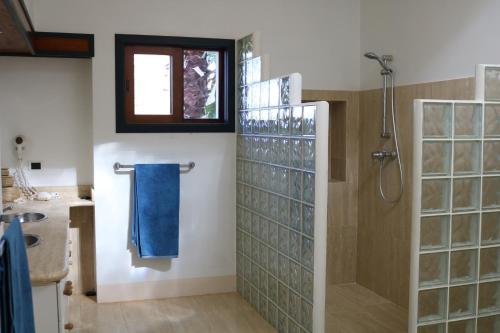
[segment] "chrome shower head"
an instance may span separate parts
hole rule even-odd
[[[393,57],[389,55],[384,55],[381,57],[376,54],[372,52],[368,52],[363,55],[366,57],[366,58],[378,61],[381,66],[383,69],[383,71],[385,71],[389,73],[392,73],[392,69],[389,67],[387,63],[391,61],[392,61]]]
[[[372,52],[368,52],[364,54],[365,57],[369,59],[380,60],[380,57],[374,53]]]

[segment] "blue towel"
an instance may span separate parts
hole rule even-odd
[[[134,203],[134,218],[132,232],[132,242],[136,247],[139,258],[156,257],[161,257],[174,258],[178,257],[179,237],[179,194],[180,172],[179,164],[135,164]]]
[[[1,333],[35,333],[34,316],[32,298],[32,293],[28,262],[22,229],[17,219],[10,224],[1,240],[4,241],[3,253],[0,259],[0,282],[1,286],[0,290],[1,294],[0,298],[1,316]]]

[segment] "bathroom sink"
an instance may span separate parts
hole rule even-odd
[[[2,221],[6,223],[10,223],[11,222],[16,218],[18,218],[21,224],[22,223],[35,222],[39,222],[43,221],[47,219],[47,215],[46,215],[42,213],[31,212],[27,212],[25,213],[20,213],[6,214],[0,215],[0,221]]]
[[[41,241],[40,236],[33,234],[25,234],[24,237],[25,244],[27,248],[30,248],[35,247],[39,245]]]

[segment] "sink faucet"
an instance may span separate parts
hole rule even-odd
[[[13,209],[13,205],[8,205],[4,207],[2,211],[4,214],[7,210],[8,211]]]

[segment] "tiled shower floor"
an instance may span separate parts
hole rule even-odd
[[[355,283],[350,284],[345,284],[329,286],[327,292],[326,323],[326,333],[407,333],[407,317],[408,311],[371,291]]]

